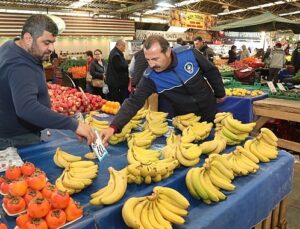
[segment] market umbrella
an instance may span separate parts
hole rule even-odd
[[[267,12],[260,15],[241,20],[227,24],[218,26],[211,28],[211,30],[216,31],[228,31],[251,32],[272,31],[281,30],[292,30],[295,34],[299,34],[300,32],[300,24],[291,20],[275,15],[269,12]]]

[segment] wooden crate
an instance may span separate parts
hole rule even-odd
[[[280,202],[270,213],[266,219],[259,223],[254,227],[251,229],[286,229],[287,222],[286,219],[286,210],[287,198],[286,198]]]

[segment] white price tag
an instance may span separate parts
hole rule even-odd
[[[104,157],[108,154],[108,152],[104,146],[97,130],[95,130],[96,136],[97,137],[96,142],[91,144],[91,147],[93,151],[96,155],[100,163],[102,161]]]
[[[269,88],[272,93],[276,93],[277,91],[272,81],[268,81],[267,84]]]
[[[281,84],[283,83],[277,83],[278,88],[282,91],[286,91],[285,87]]]

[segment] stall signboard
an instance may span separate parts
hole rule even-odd
[[[170,12],[170,16],[169,25],[172,26],[183,27],[197,29],[208,30],[212,27],[216,25],[216,17],[215,17],[211,15],[202,14],[188,11],[175,10],[171,10]]]
[[[165,38],[166,40],[171,41],[175,41],[179,38],[182,38],[184,41],[186,38],[186,34],[184,33],[182,33],[168,32],[162,31],[144,30],[136,30],[136,39],[140,40],[144,40],[151,35],[159,35]]]

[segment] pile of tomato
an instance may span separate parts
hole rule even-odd
[[[101,112],[102,111],[109,114],[114,114],[114,115],[119,111],[120,107],[120,103],[118,102],[111,101],[107,101],[101,108]]]
[[[3,195],[4,193],[3,205],[8,214],[15,215],[25,212],[24,214],[17,216],[16,223],[19,229],[25,229],[38,228],[45,229],[49,228],[51,229],[60,227],[69,222],[79,218],[83,215],[83,208],[70,197],[68,193],[60,191],[53,185],[49,182],[47,182],[47,178],[45,173],[36,167],[31,162],[27,162],[20,167],[14,166],[9,167],[5,172],[5,176],[0,178],[0,189]]]

